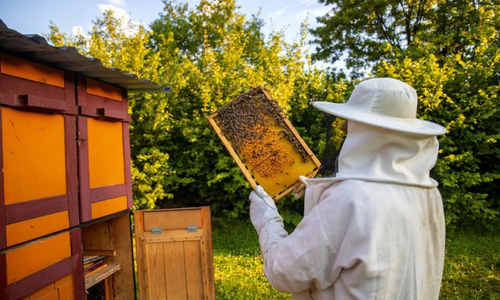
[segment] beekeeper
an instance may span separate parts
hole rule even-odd
[[[348,123],[346,137],[338,158],[338,171],[334,177],[310,179],[301,178],[306,185],[304,218],[291,235],[284,230],[282,219],[273,201],[259,185],[250,195],[250,218],[257,232],[264,261],[265,274],[272,286],[283,292],[292,293],[292,299],[312,299],[316,300],[349,299],[431,300],[438,299],[443,270],[445,247],[445,223],[441,196],[437,188],[438,183],[428,175],[435,164],[438,153],[438,141],[436,136],[445,133],[445,127],[416,118],[417,102],[417,93],[412,87],[398,80],[389,78],[376,78],[364,81],[357,85],[347,103],[314,102],[314,106],[324,112],[346,119]]]

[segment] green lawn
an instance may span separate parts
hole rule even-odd
[[[263,272],[262,263],[257,236],[249,220],[234,221],[236,220],[214,219],[213,224],[213,250],[215,270],[216,294],[218,300],[245,300],[260,299],[264,300],[281,299],[290,299],[290,295],[281,293],[275,290],[268,284]],[[500,235],[496,234],[455,233],[448,235],[444,275],[440,299],[446,300],[453,299],[486,299],[491,300],[500,298]]]

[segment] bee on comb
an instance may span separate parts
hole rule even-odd
[[[305,143],[284,114],[276,101],[272,99],[263,87],[256,87],[244,94],[239,95],[208,118],[211,125],[253,188],[259,183],[273,199],[277,200],[289,193],[301,183],[297,180],[301,174],[310,178],[315,175],[320,165],[319,161]]]

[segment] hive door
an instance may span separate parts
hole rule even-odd
[[[209,208],[194,208],[191,209],[136,211],[134,215],[135,223],[140,299],[157,300],[163,299],[170,300],[204,300],[215,299],[212,258],[210,212]]]

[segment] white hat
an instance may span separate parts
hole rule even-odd
[[[440,135],[446,133],[446,129],[442,126],[428,121],[417,119],[416,115],[418,100],[416,91],[409,85],[401,81],[390,78],[372,78],[364,81],[357,85],[346,103],[338,103],[315,101],[313,106],[324,112],[343,118],[392,130],[427,135]]]

